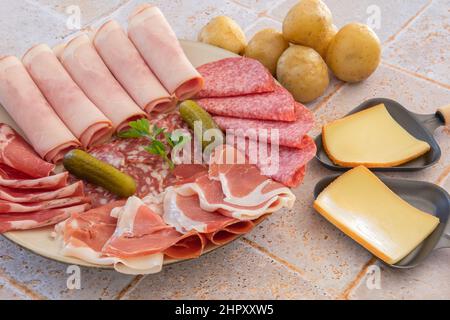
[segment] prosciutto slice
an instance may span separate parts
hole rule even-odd
[[[0,199],[2,199],[10,202],[21,203],[39,202],[49,200],[59,199],[69,197],[77,197],[84,196],[84,189],[82,180],[56,190],[51,190],[21,189],[15,189],[7,187],[0,187]]]
[[[89,209],[90,205],[86,203],[69,207],[46,210],[42,211],[22,213],[0,214],[0,233],[17,230],[26,230],[38,228],[55,224],[68,218],[72,214],[82,212]]]
[[[183,259],[198,257],[203,251],[205,244],[205,238],[196,232],[190,232],[185,234],[181,234],[172,227],[166,224],[163,219],[146,205],[138,198],[133,196],[128,199],[126,204],[120,211],[116,229],[113,235],[103,249],[103,253],[109,256],[125,258],[136,257],[150,255],[159,253],[163,253],[172,258]]]
[[[36,85],[33,81],[20,60],[13,56],[8,56],[0,59],[0,102],[9,114],[22,130],[37,153],[47,161],[55,163],[61,160],[66,152],[76,147],[80,146],[80,143],[61,120],[48,103]]]
[[[4,168],[0,168],[0,186],[5,187],[16,189],[42,189],[53,190],[61,188],[66,186],[68,177],[68,172],[64,172],[46,177],[34,179],[26,178],[15,178],[8,173],[4,171]],[[11,170],[8,171],[11,172]]]
[[[111,121],[92,103],[78,86],[72,79],[53,52],[52,49],[45,44],[41,44],[31,48],[24,56],[22,60],[24,64],[34,81],[37,85],[52,107],[71,131],[79,140],[85,149],[105,141],[112,135],[113,131]]]
[[[29,176],[35,178],[47,177],[56,166],[43,160],[35,153],[30,145],[13,129],[9,125],[1,123],[0,126],[0,162]]]
[[[31,203],[18,203],[0,200],[0,214],[7,213],[21,213],[39,211],[57,208],[61,208],[83,203],[90,203],[90,199],[87,197],[69,197],[67,198],[57,199]]]
[[[302,139],[314,125],[314,117],[311,111],[301,104],[296,102],[295,105],[296,117],[296,121],[292,122],[288,122],[264,120],[246,119],[221,116],[215,116],[213,117],[216,123],[220,126],[222,130],[232,130],[235,135],[245,136],[250,138],[266,134],[269,138],[275,130],[277,130],[279,139],[278,145],[295,148],[302,148]]]
[[[117,218],[111,216],[111,210],[124,205],[125,201],[116,201],[104,206],[89,210],[83,213],[78,213],[74,214],[68,219],[55,226],[56,239],[61,242],[61,248],[60,253],[66,256],[74,257],[98,265],[113,265],[116,270],[122,273],[131,274],[142,274],[155,273],[160,271],[162,267],[164,254],[160,253],[150,255],[131,258],[121,258],[113,256],[105,256],[102,251],[104,246],[115,232],[117,223]]]
[[[57,49],[60,53],[59,57],[62,63],[73,79],[84,92],[91,101],[104,113],[107,118],[111,120],[116,131],[120,131],[128,126],[128,122],[137,119],[147,117],[146,113],[138,106],[122,87],[109,70],[95,49],[87,35],[83,34],[73,39],[62,49]]]
[[[105,63],[117,79],[141,108],[148,113],[154,112],[159,113],[168,112],[174,109],[176,105],[176,100],[169,94],[146,64],[141,56],[120,25],[116,21],[112,20],[105,23],[97,32],[93,41],[94,45]]]
[[[155,6],[144,4],[136,9],[134,13],[130,16],[128,26],[128,33],[129,37],[145,60],[147,64],[159,79],[169,93],[174,95],[181,100],[187,99],[198,93],[203,88],[203,79],[187,58],[174,32],[160,10]]]
[[[163,218],[165,222],[172,226],[178,231],[182,233],[186,233],[192,230],[206,234],[208,239],[215,245],[222,245],[237,238],[240,235],[249,232],[254,226],[251,221],[241,221],[234,218],[228,217],[216,212],[209,212],[204,210],[200,207],[198,195],[188,196],[185,197],[178,194],[171,187],[166,190],[164,198],[164,213]]]

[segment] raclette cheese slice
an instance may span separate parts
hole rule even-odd
[[[395,264],[409,254],[425,239],[429,236],[439,223],[439,219],[410,205],[392,191],[375,175],[367,167],[359,166],[341,175],[322,191],[314,203],[314,208],[338,228],[379,258],[389,264]]]
[[[430,150],[430,145],[423,141],[417,139],[410,134],[399,124],[394,120],[387,110],[383,103],[356,113],[330,123],[324,126],[322,134],[323,144],[325,150],[331,160],[338,165],[348,167],[354,167],[360,165],[364,165],[367,167],[390,167],[400,165],[416,158],[424,154]]]

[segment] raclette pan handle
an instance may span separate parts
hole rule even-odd
[[[443,121],[446,126],[450,126],[450,104],[448,104],[437,109],[436,115]]]

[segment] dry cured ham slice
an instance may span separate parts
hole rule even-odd
[[[217,98],[210,98],[198,99],[197,103],[210,113],[214,115],[250,119],[281,121],[295,121],[297,118],[294,99],[288,91],[282,87],[277,85],[274,92],[255,94],[250,94],[242,96]]]
[[[159,113],[167,112],[174,109],[176,105],[176,101],[167,91],[149,68],[141,56],[120,25],[116,21],[112,20],[105,23],[97,32],[93,41],[94,45],[105,63],[116,78],[140,107],[148,113],[154,112]]]
[[[57,208],[61,208],[83,203],[90,203],[90,199],[87,197],[67,197],[69,198],[64,198],[52,200],[48,200],[39,202],[27,203],[18,203],[0,200],[0,214],[7,213],[21,213],[39,211],[52,209]]]
[[[200,207],[198,195],[187,196],[185,197],[176,193],[171,186],[165,191],[164,202],[164,213],[163,217],[164,221],[175,228],[178,232],[185,233],[194,230],[198,232],[207,234],[208,239],[213,243],[217,245],[222,245],[234,239],[240,235],[249,232],[254,226],[251,221],[241,221],[234,218],[228,217],[216,212],[209,212],[204,210]]]
[[[128,274],[142,274],[155,273],[161,271],[163,260],[163,253],[140,257],[123,259],[118,257],[106,256],[101,252],[103,248],[113,234],[116,228],[117,219],[110,216],[111,210],[124,205],[125,201],[116,201],[104,206],[81,213],[74,214],[68,219],[55,226],[56,239],[61,242],[61,248],[60,253],[66,256],[74,257],[93,264],[102,265],[113,265],[117,271]]]
[[[34,212],[20,213],[0,214],[0,233],[17,230],[26,230],[38,228],[55,224],[67,219],[72,214],[86,211],[91,206],[88,204],[80,204],[73,206],[67,207]]]
[[[112,121],[115,130],[120,131],[128,126],[128,122],[140,118],[147,117],[146,113],[137,105],[111,73],[97,52],[87,35],[83,34],[71,40],[63,49],[59,49],[60,53],[59,58],[66,69],[78,85],[92,102],[104,113],[106,117]]]
[[[89,148],[94,145],[105,141],[112,135],[113,131],[111,122],[88,98],[72,79],[53,52],[52,49],[45,44],[40,44],[29,49],[22,60],[29,73],[49,103],[61,119],[82,144],[84,148]]]
[[[66,186],[68,177],[68,172],[64,172],[46,177],[34,179],[28,178],[29,177],[23,178],[15,178],[8,173],[3,170],[5,168],[0,168],[0,186],[17,189],[40,189],[53,190],[61,188]]]
[[[24,173],[30,177],[39,178],[49,176],[56,166],[43,160],[36,154],[32,148],[16,131],[6,124],[0,124],[0,162],[5,165]]]
[[[12,202],[21,203],[39,202],[49,200],[59,199],[69,197],[75,197],[84,196],[84,189],[82,180],[56,190],[51,190],[21,189],[16,189],[5,187],[0,187],[0,199]]]
[[[246,136],[250,138],[254,136],[267,135],[269,138],[276,129],[278,131],[279,145],[294,148],[300,148],[302,145],[302,139],[314,125],[314,117],[311,111],[301,104],[299,103],[295,103],[296,117],[296,121],[292,122],[287,122],[264,120],[245,119],[220,116],[214,116],[213,118],[222,130],[233,130],[234,135]]]
[[[128,35],[150,68],[155,74],[169,93],[174,95],[181,100],[187,99],[193,96],[199,92],[203,86],[203,79],[187,58],[174,32],[162,13],[157,7],[147,4],[137,8],[134,13],[130,16],[128,23]]]
[[[261,157],[259,143],[251,143],[248,138],[240,142],[238,138],[228,134],[227,139],[227,143],[234,146],[248,157],[251,163],[255,163],[261,171],[261,173],[268,176],[274,180],[283,184],[289,187],[297,187],[303,180],[306,164],[316,155],[316,146],[313,139],[308,136],[304,136],[301,143],[298,148],[292,148],[281,146],[273,146],[269,144],[263,144],[265,149]],[[277,148],[279,151],[272,150],[272,148]]]
[[[203,251],[205,244],[205,238],[196,232],[181,234],[172,227],[166,224],[163,219],[146,205],[138,198],[133,196],[128,198],[127,202],[118,215],[117,227],[113,235],[103,249],[104,255],[126,258],[143,256],[155,254],[162,252],[171,258],[184,259],[198,257]]]
[[[47,161],[54,163],[59,162],[63,157],[66,152],[73,148],[80,146],[79,142],[61,120],[48,103],[30,76],[20,60],[13,56],[8,56],[0,59],[0,102],[9,114],[22,130],[37,153]]]
[[[235,57],[231,58],[227,58],[205,64],[197,68],[197,69],[203,77],[205,81],[204,88],[195,96],[199,98],[228,97],[271,92],[277,88],[275,82],[269,71],[258,61],[250,58],[240,57]]]

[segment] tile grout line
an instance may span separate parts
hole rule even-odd
[[[349,284],[347,288],[337,297],[343,300],[349,300],[349,296],[352,290],[361,282],[362,278],[366,275],[367,269],[377,261],[377,259],[373,255],[363,266],[359,273],[356,276]]]
[[[18,282],[14,279],[8,276],[1,270],[0,271],[0,276],[8,282],[8,284],[32,299],[33,300],[47,300],[47,298],[36,292],[24,284]]]
[[[416,19],[417,18],[432,4],[433,0],[429,0],[429,2],[422,7],[417,13],[405,22],[399,30],[383,42],[383,45],[393,42],[398,36],[399,35],[411,25]]]
[[[122,300],[125,295],[133,290],[145,277],[145,275],[137,275],[124,287],[123,287],[115,297],[114,299],[117,300]]]
[[[436,180],[434,184],[441,185],[442,181],[443,183],[444,181],[450,173],[450,165],[448,165],[442,172]]]
[[[436,80],[432,79],[420,74],[403,68],[390,63],[384,60],[380,63],[385,66],[395,70],[400,71],[409,75],[429,82],[444,88],[446,89],[450,89],[450,85],[443,83],[440,82]]]
[[[292,271],[299,274],[300,276],[305,277],[305,272],[299,268],[293,265],[287,261],[270,252],[269,250],[253,241],[248,239],[244,237],[243,237],[238,240],[250,246],[254,249],[265,255],[280,264],[286,267]]]
[[[316,106],[310,109],[314,114],[316,112],[328,103],[332,97],[342,89],[347,83],[340,81],[341,82],[337,84],[333,91],[323,98],[323,100]]]

